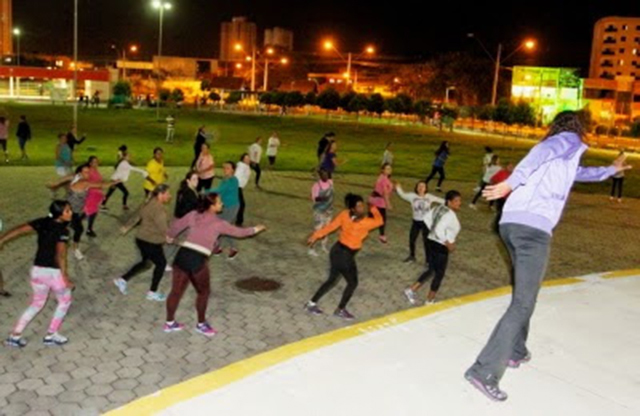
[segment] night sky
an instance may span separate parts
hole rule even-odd
[[[499,41],[512,42],[530,35],[540,41],[540,50],[526,63],[582,67],[585,71],[588,66],[593,26],[598,18],[611,15],[640,16],[640,8],[631,1],[583,1],[581,6],[569,6],[563,1],[498,2],[478,1],[467,7],[460,1],[434,1],[388,2],[382,7],[372,2],[323,0],[319,1],[259,1],[171,0],[175,7],[165,16],[165,55],[217,57],[220,23],[238,15],[246,15],[258,24],[260,40],[265,28],[279,26],[294,30],[295,50],[316,51],[325,35],[333,35],[342,51],[360,51],[366,43],[373,42],[385,56],[428,57],[443,51],[458,50],[482,53],[478,45],[465,35],[474,31],[493,53]],[[150,6],[151,0],[80,0],[80,58],[93,59],[110,56],[109,44],[123,45],[132,41],[141,45],[143,53],[151,55],[157,48],[157,13]],[[73,0],[14,0],[14,24],[25,32],[22,42],[23,51],[70,54],[72,50],[72,18]],[[515,57],[513,64],[524,58]]]

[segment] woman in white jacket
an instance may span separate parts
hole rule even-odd
[[[424,220],[425,216],[430,211],[432,203],[444,204],[444,199],[435,196],[427,193],[428,189],[426,182],[421,181],[416,184],[414,191],[409,193],[404,192],[400,184],[396,184],[396,190],[399,196],[404,200],[412,204],[412,214],[413,218],[409,241],[410,254],[403,262],[416,262],[415,254],[416,242],[419,234],[422,233],[423,242],[425,253],[425,263],[427,259],[427,239],[429,231]]]
[[[123,193],[123,210],[128,210],[127,201],[129,194],[129,192],[125,185],[129,178],[130,174],[132,171],[140,173],[145,178],[149,177],[147,171],[143,169],[137,168],[131,165],[129,161],[130,156],[127,150],[127,146],[124,145],[119,148],[119,160],[115,167],[115,171],[111,177],[112,180],[120,182],[110,188],[102,203],[101,210],[109,210],[106,206],[109,199],[117,188]]]

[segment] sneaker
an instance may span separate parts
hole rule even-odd
[[[528,353],[522,358],[517,360],[511,359],[508,362],[508,367],[514,369],[515,369],[519,368],[521,364],[523,364],[528,363],[531,359],[532,357],[530,352],[526,352]]]
[[[320,255],[313,249],[309,249],[308,251],[308,255],[315,257],[317,257]]]
[[[355,316],[345,309],[336,309],[335,313],[334,311],[334,316],[341,318],[345,320],[354,320],[355,318]]]
[[[75,249],[74,251],[74,255],[77,260],[82,260],[84,259],[84,255],[83,254],[79,249]]]
[[[101,205],[100,207],[100,211],[104,212],[108,212],[109,210],[109,208],[105,205]]]
[[[156,292],[148,291],[146,297],[147,300],[154,301],[162,302],[166,301],[166,295],[159,292]]]
[[[221,248],[217,247],[213,250],[212,255],[217,256],[218,256],[223,253],[223,250]]]
[[[57,333],[49,334],[43,338],[43,343],[44,345],[49,346],[61,346],[67,343],[68,342],[68,338],[67,338],[56,332]]]
[[[171,266],[169,265],[166,266],[164,271],[167,273],[171,273],[173,270]]]
[[[127,281],[121,278],[117,278],[119,279],[114,279],[113,282],[115,285],[123,295],[127,295]]]
[[[87,236],[93,238],[97,237],[97,234],[92,230],[88,230],[86,233]]]
[[[503,391],[497,386],[492,385],[483,383],[482,381],[474,376],[468,371],[467,371],[464,376],[472,385],[490,399],[496,401],[505,401],[508,397],[507,393]]]
[[[410,303],[410,304],[415,305],[417,302],[415,295],[415,293],[411,288],[407,288],[404,290],[404,294],[407,299]]]
[[[238,254],[239,252],[239,251],[235,249],[231,249],[227,258],[229,260],[234,260]]]
[[[412,263],[416,262],[416,258],[413,256],[411,255],[409,256],[402,262],[407,263]]]
[[[27,341],[20,336],[15,336],[11,335],[11,336],[5,340],[5,346],[9,347],[18,348],[22,348],[26,346],[27,345]]]
[[[609,198],[610,201],[613,201],[614,199],[613,195],[612,197],[611,195]]]
[[[184,325],[174,321],[175,322],[168,323],[170,322],[166,322],[163,327],[163,331],[166,333],[182,331],[183,330],[185,326]]]
[[[122,209],[125,211],[128,211],[130,209],[127,205],[123,205]]]
[[[470,205],[469,203],[469,208],[473,210],[477,211],[477,208],[475,204],[471,203]]]
[[[309,301],[305,306],[305,310],[313,315],[323,315],[324,313],[317,305],[317,304],[311,301]]]
[[[431,300],[429,300],[427,299],[424,304],[426,306],[432,305],[437,303],[436,302],[435,299]]]
[[[379,236],[379,241],[384,244],[387,244],[388,242],[388,240],[386,236]]]
[[[207,337],[211,337],[216,336],[217,332],[213,327],[212,328],[208,322],[203,322],[205,323],[201,323],[197,324],[196,328],[196,332],[197,332]]]

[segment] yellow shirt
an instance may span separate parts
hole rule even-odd
[[[144,189],[149,191],[153,191],[156,186],[161,184],[165,182],[166,178],[166,171],[163,163],[160,163],[153,159],[146,165],[146,170],[149,174],[148,178],[152,179],[155,183],[155,184],[146,179],[144,182]]]

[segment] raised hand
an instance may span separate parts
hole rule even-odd
[[[616,173],[627,170],[631,169],[633,167],[630,165],[626,164],[626,160],[627,156],[626,154],[622,154],[616,158],[612,165],[616,168]]]
[[[485,187],[482,193],[483,197],[490,201],[499,199],[503,198],[509,194],[513,190],[507,182],[500,182],[502,183]]]

